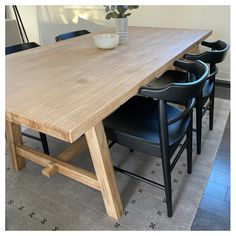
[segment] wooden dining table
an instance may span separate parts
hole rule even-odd
[[[61,174],[80,182],[101,192],[106,210],[108,215],[116,219],[121,217],[123,208],[115,177],[107,141],[102,121],[105,118],[138,92],[139,88],[172,67],[174,61],[183,57],[184,54],[195,50],[204,39],[211,35],[211,30],[139,27],[129,27],[129,44],[119,45],[111,50],[104,50],[96,48],[93,41],[92,34],[90,34],[12,54],[6,56],[6,132],[8,146],[13,168],[18,171],[24,168],[26,158],[43,166],[42,172],[45,176],[50,177],[57,173]],[[33,130],[44,133],[72,144],[57,156],[47,155],[24,145],[22,141],[21,126],[25,126]],[[70,163],[71,159],[87,148],[89,149],[95,173],[81,168]]]

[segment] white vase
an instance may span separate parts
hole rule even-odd
[[[128,18],[126,17],[124,18],[116,18],[115,21],[115,26],[116,34],[120,35],[119,36],[119,44],[127,44],[128,42]]]

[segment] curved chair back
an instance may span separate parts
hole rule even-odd
[[[191,60],[200,60],[211,65],[217,64],[223,61],[229,49],[229,45],[226,43],[220,40],[219,40],[215,42],[209,42],[203,41],[201,44],[204,46],[211,48],[211,51],[206,51],[202,53],[197,55],[191,54],[187,54],[183,57],[186,59]]]
[[[75,31],[62,34],[59,35],[55,37],[55,41],[57,42],[63,40],[69,39],[75,37],[81,36],[87,34],[91,33],[90,32],[86,30],[78,30],[80,31]]]
[[[14,53],[25,50],[33,48],[40,46],[41,45],[36,44],[38,43],[32,42],[28,42],[30,43],[24,43],[11,46],[5,48],[5,54],[7,55],[13,53]]]
[[[188,72],[196,77],[196,80],[191,82],[183,83],[171,83],[162,88],[146,87],[146,86],[141,88],[139,92],[142,95],[158,99],[160,99],[172,102],[181,101],[186,101],[193,98],[198,96],[201,92],[209,73],[209,69],[208,67],[204,62],[198,61],[189,62],[181,60],[177,60],[174,64],[175,66]]]

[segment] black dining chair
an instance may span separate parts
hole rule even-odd
[[[24,43],[11,46],[5,48],[5,53],[6,55],[18,52],[25,50],[31,49],[37,47],[41,46],[34,42],[30,42],[28,43]],[[22,135],[32,139],[40,141],[42,144],[43,149],[44,153],[49,155],[50,154],[48,146],[46,134],[39,132],[39,137],[34,136],[26,133],[24,132],[22,132]]]
[[[23,43],[11,46],[6,47],[5,49],[5,53],[6,55],[17,52],[33,48],[41,46],[34,42],[30,42],[28,43]]]
[[[80,31],[75,31],[62,34],[59,35],[55,37],[55,41],[57,42],[63,40],[69,39],[75,37],[81,36],[87,34],[91,33],[90,32],[86,30],[78,30]]]
[[[204,41],[200,44],[211,49],[210,51],[206,51],[200,54],[187,54],[183,57],[188,60],[200,60],[209,65],[210,73],[201,93],[196,99],[196,106],[195,104],[196,112],[196,128],[197,150],[197,154],[201,154],[202,126],[202,119],[208,109],[209,111],[209,130],[213,130],[214,110],[215,84],[215,78],[218,71],[216,64],[221,63],[224,59],[229,48],[229,45],[220,40],[213,42],[208,42]],[[161,76],[152,81],[149,85],[163,86],[166,84],[173,82],[185,82],[189,79],[194,81],[194,77],[190,78],[186,75],[188,74],[175,70],[169,70]]]
[[[164,185],[130,172],[119,167],[114,167],[114,169],[135,178],[165,190],[167,209],[167,214],[170,218],[173,214],[172,205],[171,173],[185,148],[187,148],[187,171],[190,175],[192,171],[192,112],[195,101],[195,97],[199,95],[205,83],[209,70],[206,64],[200,61],[188,62],[177,60],[174,65],[194,75],[197,79],[193,82],[179,83],[171,83],[161,88],[146,86],[140,88],[139,92],[140,96],[133,97],[114,112],[103,121],[108,140],[112,141],[112,144],[117,143],[131,149],[153,156],[161,158],[164,181]],[[181,109],[169,103],[184,101],[186,107]],[[177,154],[173,157],[177,150]]]

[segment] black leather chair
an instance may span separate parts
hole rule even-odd
[[[116,143],[141,152],[151,156],[155,156],[162,159],[162,165],[164,181],[164,185],[142,177],[123,169],[119,167],[114,167],[115,169],[135,178],[139,179],[152,185],[165,189],[165,193],[167,206],[167,213],[170,218],[173,214],[172,205],[171,176],[171,172],[176,164],[185,148],[187,148],[187,171],[190,175],[192,171],[192,112],[195,101],[195,97],[199,95],[205,83],[209,70],[206,64],[198,61],[194,62],[186,62],[178,60],[174,63],[176,67],[183,69],[195,75],[196,79],[194,82],[182,83],[171,83],[161,88],[146,86],[141,88],[139,92],[140,96],[136,96],[132,98],[124,104],[103,121],[107,137],[112,143]],[[187,106],[182,110],[168,103],[169,102],[178,102],[183,100]],[[174,158],[173,155],[179,147],[180,150]],[[184,141],[180,148],[181,141]]]
[[[62,34],[59,35],[55,37],[55,41],[57,42],[63,40],[69,39],[75,37],[81,36],[87,34],[91,33],[90,32],[86,30],[78,30],[80,31],[75,31]]]
[[[209,65],[210,73],[207,80],[205,85],[201,93],[196,100],[196,126],[197,148],[197,154],[201,154],[201,147],[202,125],[202,118],[205,114],[208,109],[209,111],[209,130],[213,129],[214,110],[215,78],[218,71],[216,64],[217,64],[223,61],[229,48],[229,45],[222,41],[219,40],[215,42],[209,42],[203,41],[201,44],[211,49],[211,51],[206,51],[200,54],[187,54],[183,57],[188,60],[200,60]],[[160,87],[172,82],[184,82],[195,78],[189,78],[186,74],[176,70],[169,70],[160,77],[153,80],[150,84],[151,86],[155,85]]]
[[[6,55],[17,52],[33,48],[40,46],[36,43],[34,42],[30,42],[28,43],[24,43],[11,46],[5,48],[5,53]]]
[[[31,49],[37,47],[41,46],[34,42],[30,42],[28,43],[24,43],[11,46],[5,48],[5,54],[7,55],[13,53],[19,52],[25,50]],[[32,139],[40,141],[42,144],[43,149],[45,154],[50,154],[48,146],[46,134],[39,132],[39,137],[34,136],[26,133],[24,132],[22,132],[22,136],[23,135],[27,137],[32,138]]]

